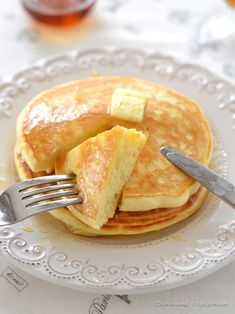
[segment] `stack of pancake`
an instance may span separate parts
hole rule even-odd
[[[210,164],[212,152],[212,135],[206,117],[196,102],[172,90],[140,79],[123,77],[100,77],[68,83],[43,92],[28,103],[19,116],[17,124],[17,142],[15,156],[16,166],[21,180],[53,173],[72,173],[77,174],[78,189],[84,199],[84,193],[81,182],[86,181],[87,172],[80,169],[87,161],[82,152],[87,146],[95,154],[95,147],[101,136],[113,136],[112,142],[121,136],[112,130],[120,126],[124,129],[134,129],[143,136],[138,152],[132,162],[131,171],[124,180],[118,198],[115,212],[108,216],[107,221],[97,223],[95,214],[91,223],[91,211],[86,201],[80,205],[75,205],[51,211],[52,215],[65,223],[72,232],[87,236],[129,234],[136,234],[159,230],[178,222],[193,214],[200,206],[206,195],[206,190],[188,176],[165,159],[159,152],[159,148],[165,145],[173,147],[194,159],[207,166]],[[99,168],[100,163],[96,163],[96,170],[89,174],[89,181],[97,181],[104,168]],[[125,159],[130,155],[124,151],[116,157],[118,150],[114,146],[112,158]],[[113,184],[107,183],[102,189],[101,193],[113,193]],[[126,138],[127,147],[133,146],[134,140]],[[97,191],[90,194],[94,201],[96,195]],[[105,146],[99,146],[101,152],[105,150]],[[73,153],[80,150],[79,154]],[[112,176],[116,174],[112,171]]]

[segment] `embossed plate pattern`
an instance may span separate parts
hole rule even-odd
[[[160,232],[130,237],[102,238],[86,238],[70,234],[63,225],[48,214],[35,217],[14,226],[0,228],[0,251],[19,267],[34,275],[52,282],[77,289],[102,293],[141,293],[167,289],[204,277],[222,267],[235,257],[235,212],[227,205],[222,203],[212,195],[208,196],[202,207],[196,214],[185,221]],[[176,89],[197,100],[207,115],[213,129],[215,144],[212,167],[233,182],[235,177],[235,152],[233,146],[235,119],[235,88],[207,70],[192,64],[185,64],[163,55],[156,53],[125,49],[93,49],[84,51],[77,51],[43,60],[7,80],[0,85],[0,132],[3,136],[0,148],[0,186],[2,190],[17,179],[14,171],[13,150],[15,139],[15,124],[17,116],[28,100],[41,91],[61,83],[90,76],[94,71],[101,75],[117,75],[134,76],[150,80]]]

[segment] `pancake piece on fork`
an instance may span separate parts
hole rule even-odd
[[[83,200],[83,204],[68,207],[71,212],[79,219],[89,226],[99,230],[108,220],[114,216],[123,188],[129,177],[134,167],[138,157],[146,141],[146,136],[141,132],[131,129],[127,129],[123,127],[117,126],[110,130],[101,133],[85,141],[70,151],[64,157],[58,157],[55,166],[56,174],[75,174],[77,181],[77,188]]]

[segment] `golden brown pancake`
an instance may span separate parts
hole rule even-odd
[[[76,174],[77,188],[83,200],[82,204],[68,207],[75,216],[89,226],[99,230],[108,220],[114,216],[123,188],[134,167],[138,157],[146,141],[145,135],[141,132],[131,129],[117,126],[109,130],[101,133],[94,137],[90,138],[74,148],[62,157],[58,157],[56,163],[55,168],[57,174]]]
[[[124,187],[122,196],[119,206],[120,211],[142,211],[156,208],[171,207],[175,208],[187,203],[191,195],[195,194],[199,188],[199,184],[166,160],[159,152],[160,146],[164,145],[171,146],[186,154],[205,165],[209,165],[212,151],[212,135],[206,118],[202,111],[196,103],[188,98],[170,89],[145,81],[133,78],[121,77],[100,77],[70,83],[45,91],[31,101],[22,112],[18,120],[17,129],[17,142],[24,159],[33,172],[45,171],[49,173],[54,171],[54,164],[57,157],[65,153],[82,142],[86,139],[114,126],[119,125],[140,130],[149,138],[138,159],[135,167],[128,181]],[[144,106],[144,111],[143,119],[139,122],[128,121],[111,115],[112,94],[119,88],[147,94]]]
[[[121,235],[128,235],[139,234],[163,229],[176,223],[190,216],[197,211],[206,196],[207,190],[201,186],[198,191],[193,195],[189,199],[184,205],[174,208],[162,208],[139,212],[122,212],[117,209],[115,216],[108,221],[100,230],[96,230],[88,226],[76,217],[66,208],[61,208],[49,212],[55,217],[65,223],[71,232],[86,236]],[[15,150],[15,160],[21,181],[22,180],[28,179],[39,176],[46,175],[46,172],[35,173],[32,171],[24,160],[18,149]]]

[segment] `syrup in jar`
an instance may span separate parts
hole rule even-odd
[[[41,22],[52,25],[61,26],[68,26],[73,24],[77,22],[88,13],[89,13],[93,6],[96,0],[22,0],[22,3],[27,12],[35,19]]]

